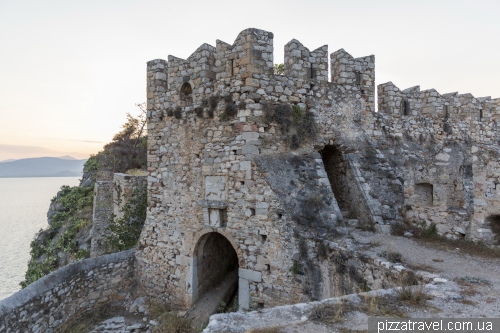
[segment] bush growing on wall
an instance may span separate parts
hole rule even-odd
[[[117,216],[113,215],[108,227],[106,228],[105,241],[106,248],[110,253],[115,252],[122,251],[133,248],[137,243],[146,217],[147,201],[147,190],[146,185],[142,187],[139,187],[134,190],[129,201],[125,204],[121,210],[121,218],[117,218]]]

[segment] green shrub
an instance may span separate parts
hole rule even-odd
[[[273,69],[274,74],[277,75],[283,75],[284,73],[284,63],[280,63],[282,64],[274,64]]]
[[[130,200],[121,208],[122,217],[118,219],[115,215],[113,215],[104,235],[105,239],[105,246],[109,252],[117,252],[133,248],[137,243],[146,217],[147,203],[147,198],[146,187],[136,188],[132,193]]]

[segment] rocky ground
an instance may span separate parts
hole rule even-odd
[[[462,253],[460,248],[447,249],[437,248],[411,238],[377,234],[352,229],[349,237],[362,253],[373,257],[386,251],[397,252],[402,255],[402,265],[432,279],[431,283],[413,288],[412,295],[428,299],[419,301],[401,299],[401,290],[395,289],[381,290],[304,304],[291,305],[254,311],[212,315],[208,327],[202,332],[237,332],[246,333],[259,328],[274,332],[269,328],[277,327],[283,332],[300,333],[346,332],[352,330],[366,330],[369,316],[378,316],[421,318],[494,318],[500,316],[500,258],[485,258]],[[131,316],[117,316],[100,322],[91,332],[151,332],[156,322],[148,319],[141,299],[140,300],[129,307]]]

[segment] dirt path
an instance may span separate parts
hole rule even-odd
[[[411,238],[373,234],[358,231],[353,233],[354,238],[361,244],[381,244],[371,247],[371,252],[376,254],[383,250],[395,251],[402,254],[403,265],[437,274],[449,282],[436,289],[435,293],[448,293],[449,297],[437,297],[429,302],[441,310],[440,312],[433,314],[437,317],[490,317],[500,317],[500,258],[485,258],[461,253],[460,249],[448,250],[437,249],[429,245]],[[414,311],[410,316],[421,317],[429,317],[428,313],[421,311]]]

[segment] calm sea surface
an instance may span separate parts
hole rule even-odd
[[[20,289],[19,283],[23,281],[29,259],[30,243],[39,229],[48,227],[46,214],[49,208],[50,202],[62,185],[74,186],[79,184],[79,177],[47,177],[43,178],[0,178],[0,300],[9,296]]]

